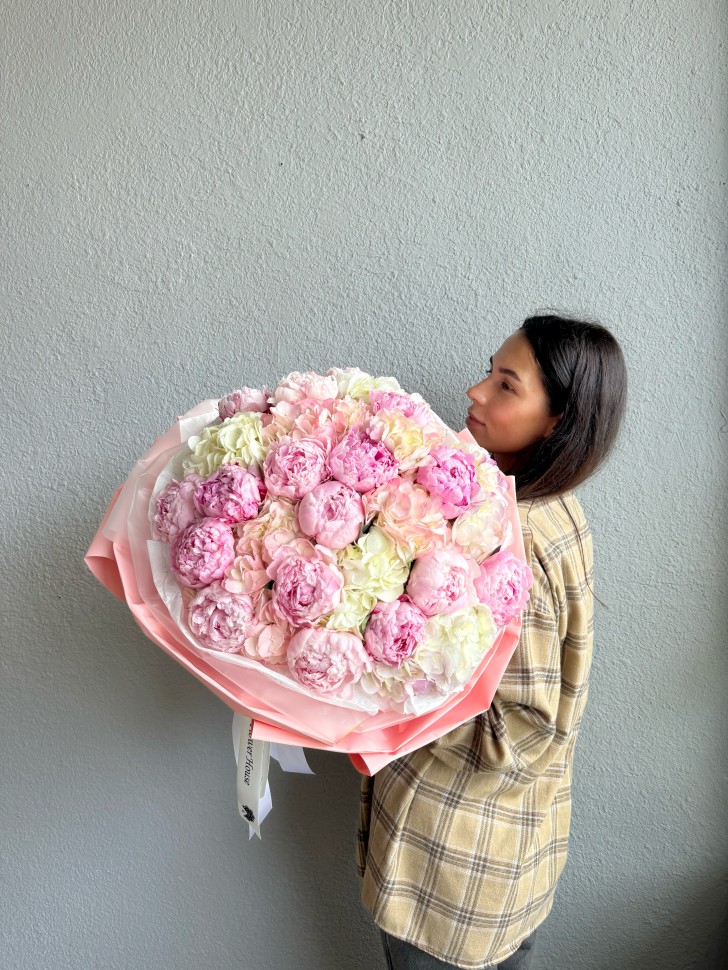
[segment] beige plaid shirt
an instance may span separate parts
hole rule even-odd
[[[394,762],[363,782],[359,839],[359,870],[364,878],[362,898],[380,927],[447,962],[463,968],[480,968],[504,961],[545,918],[552,907],[555,886],[566,860],[571,808],[571,781],[574,746],[586,702],[592,650],[592,548],[589,528],[575,495],[518,503],[527,556],[535,577],[524,619],[520,641],[489,710],[436,741]]]

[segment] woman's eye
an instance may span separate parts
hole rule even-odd
[[[514,392],[513,386],[506,381],[501,381],[500,386],[503,390],[507,391]],[[492,367],[487,368],[485,372],[488,377],[492,375],[493,371]]]

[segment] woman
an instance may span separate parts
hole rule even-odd
[[[490,452],[504,473],[515,476],[526,554],[535,578],[524,616],[520,641],[490,708],[473,720],[363,780],[359,870],[364,877],[363,900],[382,930],[389,970],[499,967],[503,970],[521,970],[529,965],[535,930],[551,910],[556,882],[566,860],[574,747],[586,701],[592,646],[592,549],[589,528],[573,490],[599,467],[613,446],[626,407],[626,368],[616,339],[602,326],[554,316],[531,317],[495,352],[487,376],[467,392],[472,403],[466,424],[477,442]]]

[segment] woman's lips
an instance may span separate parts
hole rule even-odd
[[[472,415],[468,413],[466,421],[466,423],[469,422],[480,426],[484,426],[482,422],[475,419]]]

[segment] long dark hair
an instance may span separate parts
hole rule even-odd
[[[608,456],[616,440],[626,407],[627,371],[621,348],[612,334],[600,324],[553,315],[528,317],[520,329],[529,341],[539,368],[548,400],[550,414],[561,416],[553,432],[538,445],[522,471],[515,473],[518,499],[557,496],[576,487],[592,475]]]

